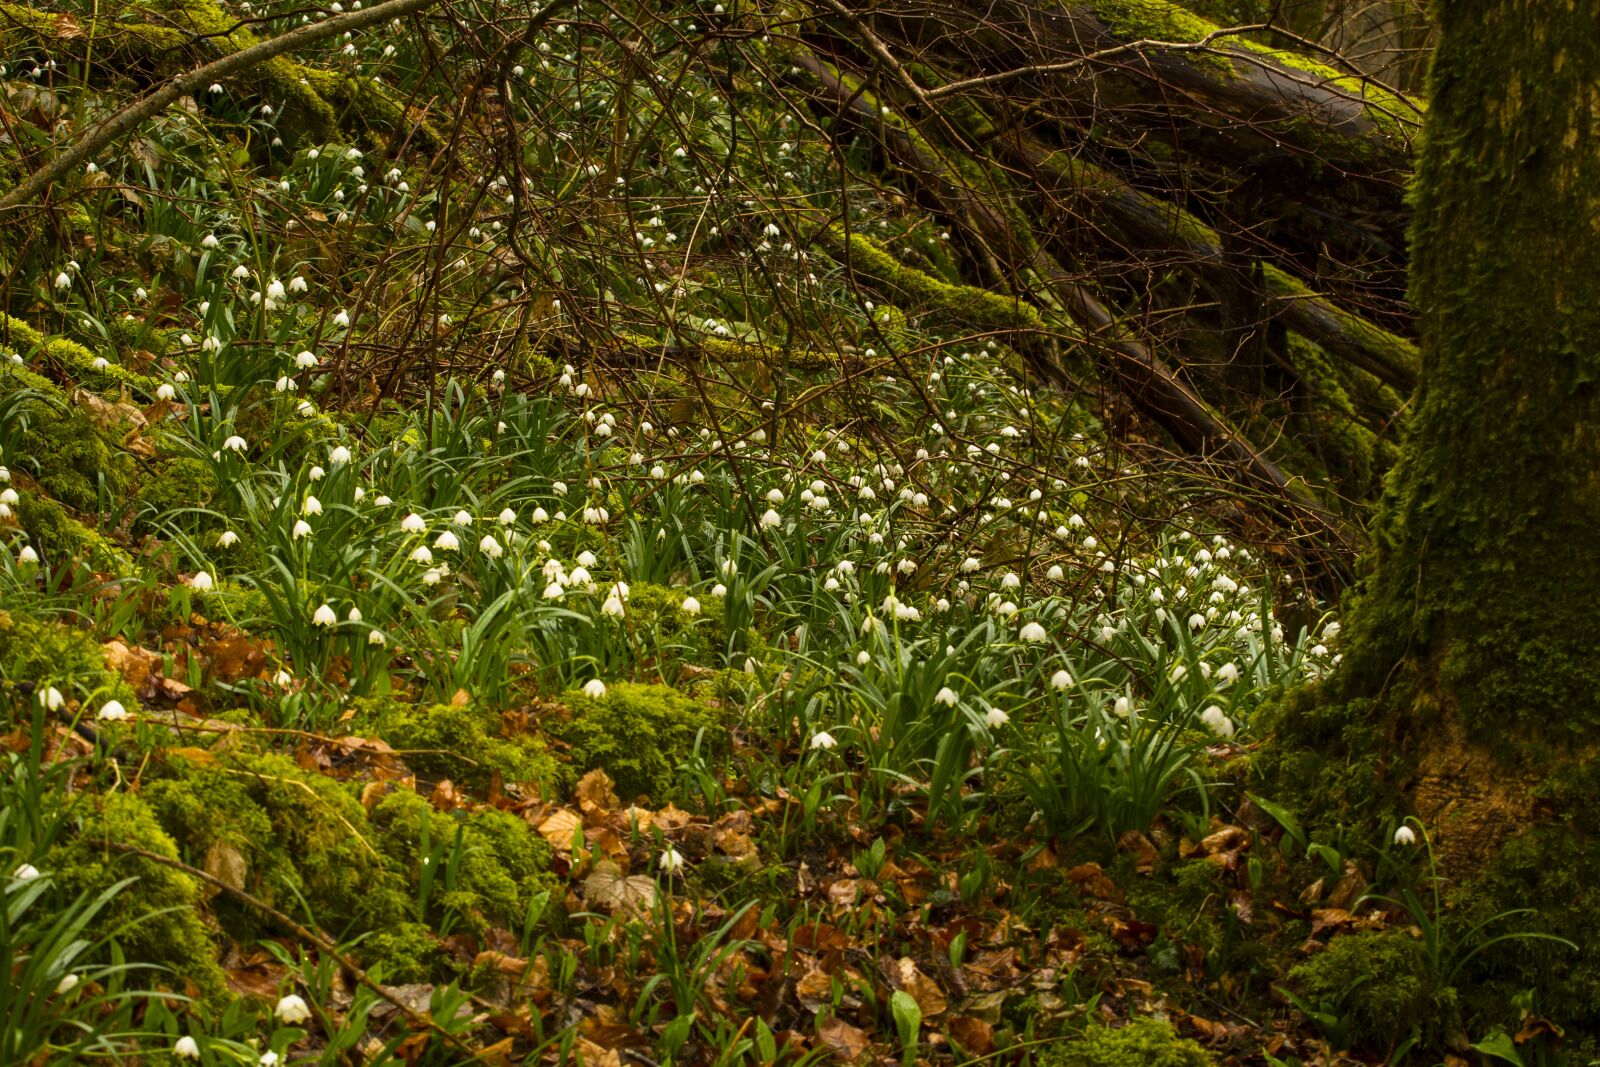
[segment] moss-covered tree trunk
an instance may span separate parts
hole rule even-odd
[[[1600,24],[1594,4],[1524,0],[1438,0],[1432,8],[1441,30],[1415,199],[1411,289],[1421,322],[1421,383],[1402,458],[1390,477],[1376,531],[1375,565],[1348,618],[1343,671],[1284,716],[1285,790],[1296,784],[1368,814],[1397,814],[1408,804],[1436,833],[1446,874],[1460,887],[1463,913],[1534,905],[1538,924],[1586,945],[1576,956],[1534,941],[1497,947],[1482,960],[1494,975],[1541,986],[1558,1007],[1593,1021],[1600,1010],[1600,965],[1591,949],[1600,927],[1600,761],[1600,430]],[[1325,762],[1335,753],[1363,771],[1355,776]]]

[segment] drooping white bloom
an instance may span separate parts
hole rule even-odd
[[[415,513],[410,513],[401,520],[401,527],[404,532],[416,534],[425,532],[426,526],[425,520],[419,515]]]
[[[459,539],[451,532],[447,530],[442,532],[434,541],[434,547],[441,550],[448,551],[453,551],[459,549]]]
[[[954,690],[948,687],[942,687],[937,693],[934,698],[935,703],[953,707],[959,703],[959,696]]]
[[[1060,690],[1064,690],[1072,684],[1072,678],[1068,671],[1062,669],[1055,672],[1052,676],[1050,682],[1053,688]]]
[[[156,389],[156,396],[158,400],[167,401],[173,400],[175,396],[175,388],[169,383],[163,383]]]
[[[59,710],[65,705],[65,699],[62,693],[54,686],[47,686],[38,693],[39,704],[52,712]]]
[[[190,587],[196,591],[205,592],[212,590],[214,587],[214,580],[212,575],[206,571],[199,571],[189,581]]]
[[[352,456],[350,451],[347,447],[340,445],[331,450],[330,455],[330,464],[336,466],[342,465],[350,462]]]
[[[498,522],[504,525],[508,525],[516,521],[516,512],[508,507],[499,512],[498,518]]]
[[[387,636],[380,630],[374,629],[369,632],[368,639],[368,645],[383,647],[387,645]]]
[[[765,528],[775,527],[781,524],[782,520],[781,515],[775,510],[770,508],[763,513],[760,519],[760,525]]]
[[[606,691],[606,687],[600,679],[592,679],[586,682],[582,689],[583,694],[592,699],[599,699],[605,696]]]
[[[559,599],[565,595],[565,588],[557,581],[551,581],[545,588],[542,595],[546,599]]]
[[[811,738],[810,745],[813,750],[832,750],[837,744],[835,737],[826,731],[819,731]]]
[[[224,442],[222,447],[226,450],[236,452],[242,452],[246,450],[247,446],[247,442],[242,436],[236,435],[230,435]]]
[[[1059,565],[1052,565],[1047,572],[1047,578],[1051,580],[1060,580],[1064,578],[1064,569]]]
[[[605,600],[602,606],[602,613],[610,616],[619,618],[623,616],[625,611],[623,602],[618,596],[612,595]]]
[[[26,545],[19,551],[17,559],[20,564],[34,564],[39,562],[39,557],[35,549],[30,545]]]
[[[301,539],[310,535],[313,529],[308,522],[302,519],[296,521],[291,531],[292,539]]]
[[[302,512],[306,515],[318,515],[322,514],[323,509],[319,499],[313,495],[308,495],[303,502]]]
[[[337,617],[335,612],[329,604],[323,604],[314,611],[312,619],[314,625],[326,627],[332,627],[337,624]]]
[[[30,881],[39,877],[40,873],[37,868],[28,863],[24,863],[13,869],[12,878],[18,881]]]
[[[274,1013],[281,1022],[287,1025],[293,1025],[310,1020],[312,1016],[308,1005],[300,996],[291,993],[284,996],[277,1002]]]
[[[1037,621],[1030,621],[1022,627],[1019,636],[1023,641],[1033,643],[1042,643],[1048,639],[1047,633],[1043,626]]]
[[[122,721],[128,719],[129,713],[119,700],[111,699],[102,704],[97,714],[97,719],[104,721]]]
[[[66,271],[62,271],[55,277],[54,282],[56,288],[62,290],[70,289],[72,282],[71,276]]]
[[[70,972],[62,976],[58,982],[55,989],[56,995],[64,995],[70,992],[79,985],[81,980],[79,975],[74,972]]]
[[[658,862],[661,870],[669,876],[679,873],[685,865],[684,857],[673,847],[669,845],[661,854]]]
[[[505,550],[492,535],[485,535],[479,542],[479,550],[491,559],[501,558]]]
[[[712,588],[710,592],[713,597],[722,597],[726,595],[726,586],[721,583],[716,583]]]
[[[458,510],[453,517],[452,521],[454,525],[465,527],[471,525],[473,521],[472,515],[465,510]]]
[[[1202,723],[1217,736],[1225,738],[1232,737],[1234,733],[1234,725],[1219,705],[1210,705],[1203,710],[1200,717]]]
[[[985,712],[985,724],[991,729],[997,729],[1005,725],[1009,722],[1009,718],[1008,714],[999,708],[991,707]]]
[[[1402,825],[1397,828],[1394,834],[1393,840],[1396,845],[1408,847],[1414,845],[1417,840],[1417,836],[1412,828],[1408,825]]]
[[[173,1048],[173,1054],[179,1058],[197,1060],[201,1059],[201,1053],[195,1038],[186,1035],[178,1039]]]
[[[1239,678],[1239,669],[1236,663],[1230,661],[1217,669],[1216,675],[1220,684],[1225,685],[1234,683]]]
[[[699,613],[701,609],[700,603],[694,596],[686,596],[680,606],[680,610],[687,614],[694,615]]]

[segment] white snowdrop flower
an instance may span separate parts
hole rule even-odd
[[[279,1021],[287,1025],[295,1025],[310,1020],[312,1016],[309,1008],[305,1001],[299,996],[291,993],[283,996],[277,1003],[273,1012]]]
[[[1228,685],[1234,683],[1239,677],[1239,669],[1236,663],[1230,661],[1217,669],[1216,675],[1219,682],[1224,685]]]
[[[1316,644],[1309,650],[1311,655],[1320,657],[1326,655],[1328,651],[1327,646],[1320,644]]]
[[[622,599],[615,595],[612,595],[607,598],[602,605],[601,612],[608,616],[620,618],[625,614],[625,608]]]
[[[235,452],[243,452],[248,448],[246,440],[242,436],[236,435],[230,435],[223,443],[223,449]]]
[[[9,487],[0,492],[0,503],[8,505],[16,505],[20,499],[19,495],[15,489]]]
[[[393,503],[392,498],[385,494],[381,494],[374,499],[374,506],[379,507],[388,507]]]
[[[680,606],[680,610],[687,614],[692,615],[698,614],[701,609],[700,602],[693,595],[685,597]]]
[[[1006,572],[1002,577],[1001,583],[1002,587],[1007,590],[1014,590],[1020,588],[1021,584],[1020,577],[1013,572]]]
[[[780,525],[782,521],[782,516],[775,510],[769,509],[763,513],[760,519],[760,525],[765,528],[775,527]]]
[[[216,543],[219,548],[228,548],[237,544],[240,538],[236,532],[231,530],[226,530],[218,535]]]
[[[424,572],[423,579],[424,584],[430,586],[438,584],[441,580],[443,576],[443,571],[439,568],[431,568]]]
[[[1003,601],[993,608],[996,614],[1003,618],[1008,618],[1016,614],[1019,609],[1017,605],[1010,601]]]
[[[950,603],[948,599],[944,598],[939,598],[934,605],[934,610],[940,613],[947,612],[950,607]]]
[[[80,975],[70,972],[61,977],[56,986],[55,991],[58,996],[63,996],[69,993],[81,983]]]
[[[658,480],[666,479],[667,473],[665,468],[659,464],[652,467],[650,473],[651,477]]]
[[[316,609],[312,617],[313,624],[318,626],[331,627],[337,624],[337,615],[329,604],[323,604]]]
[[[1130,698],[1126,696],[1120,696],[1116,698],[1113,707],[1114,713],[1120,717],[1126,717],[1130,714],[1132,707]]]
[[[1068,671],[1062,669],[1056,671],[1052,676],[1050,680],[1051,686],[1057,690],[1064,690],[1072,684],[1072,678]]]
[[[554,481],[551,487],[553,492],[559,496],[565,496],[569,488],[565,482],[561,481]]]
[[[1203,710],[1200,716],[1201,722],[1213,733],[1220,737],[1227,738],[1232,737],[1234,733],[1234,725],[1219,705],[1210,705]]]
[[[298,386],[294,378],[287,376],[280,376],[275,383],[275,390],[278,392],[292,392],[297,390]]]
[[[431,564],[433,559],[431,550],[424,546],[417,546],[410,554],[408,558],[413,562],[421,564]]]
[[[368,635],[368,644],[374,646],[383,647],[387,647],[387,638],[383,631],[376,629],[372,629]]]
[[[835,568],[839,574],[847,577],[855,573],[855,567],[852,561],[846,559],[839,562]]]
[[[547,585],[542,594],[545,599],[561,599],[565,594],[565,587],[558,581],[552,580]]]
[[[444,551],[454,551],[459,549],[459,539],[451,532],[447,530],[442,532],[434,541],[434,547]]]
[[[167,401],[173,400],[176,394],[173,385],[168,383],[164,383],[157,387],[156,394],[158,400]]]
[[[292,539],[300,539],[309,536],[312,532],[312,527],[307,521],[301,519],[296,521],[291,530],[291,535]]]
[[[347,447],[340,445],[331,450],[330,455],[330,464],[336,466],[345,464],[351,461],[352,455],[350,451]]]
[[[204,592],[211,591],[214,587],[214,578],[208,571],[200,571],[191,577],[188,583],[191,588],[197,591]]]
[[[320,465],[313,465],[308,472],[308,480],[315,481],[322,479],[326,472]]]
[[[454,525],[464,527],[472,525],[473,519],[470,513],[465,510],[458,510],[453,516],[452,521]]]
[[[348,622],[355,623],[360,623],[363,619],[363,614],[358,607],[352,606],[348,612],[346,617]]]
[[[840,588],[840,584],[836,577],[829,576],[824,582],[823,586],[826,591],[836,591]]]
[[[314,404],[308,400],[303,400],[297,405],[296,410],[299,415],[303,418],[309,418],[315,414],[316,409]],[[288,388],[291,392],[298,387],[292,379],[284,379],[288,383]]]
[[[113,699],[103,703],[97,713],[97,719],[104,721],[123,721],[129,718],[129,714],[124,706],[120,701]]]
[[[286,295],[285,287],[279,279],[274,278],[269,281],[265,291],[265,296],[268,301],[276,301],[284,299]]]
[[[959,696],[954,690],[948,687],[943,687],[935,694],[934,701],[937,704],[942,704],[946,706],[953,707],[959,703]]]
[[[1023,641],[1031,643],[1042,643],[1048,639],[1047,633],[1043,626],[1035,620],[1023,625],[1019,635]]]
[[[319,499],[313,495],[308,495],[303,502],[302,511],[304,515],[318,515],[322,514],[323,509]]]
[[[186,1035],[178,1039],[173,1048],[173,1054],[179,1058],[197,1060],[201,1059],[201,1051],[194,1037]]]
[[[710,592],[713,597],[722,597],[726,595],[726,586],[719,582],[714,585]]]
[[[33,880],[39,877],[40,873],[37,868],[28,863],[23,863],[14,869],[12,876],[13,880],[24,882]]]
[[[909,575],[914,573],[917,568],[917,564],[912,560],[908,558],[902,558],[896,565],[896,569],[900,574]]]
[[[1396,829],[1393,838],[1394,843],[1400,846],[1407,847],[1415,845],[1418,837],[1410,826],[1404,824]]]
[[[1196,613],[1190,615],[1187,621],[1190,629],[1195,630],[1203,629],[1207,621],[1204,615]]]
[[[1052,565],[1047,572],[1047,578],[1051,580],[1062,580],[1064,577],[1064,569],[1059,565]]]
[[[981,566],[981,561],[974,557],[969,556],[961,562],[959,569],[962,573],[972,573],[977,571]]]
[[[60,710],[65,704],[65,699],[62,693],[54,686],[49,686],[37,693],[40,705],[51,711]]]
[[[497,517],[497,521],[503,525],[508,525],[516,522],[516,512],[512,509],[508,507],[501,511]]]
[[[871,654],[862,649],[855,657],[855,661],[858,666],[867,666],[871,661]]]
[[[304,293],[308,291],[308,282],[302,277],[297,275],[290,282],[288,287],[291,292]]]
[[[602,681],[598,679],[590,679],[582,688],[582,692],[588,697],[592,699],[599,699],[605,696],[606,691],[606,687]]]
[[[675,848],[669,845],[661,854],[658,861],[658,865],[662,872],[670,876],[678,874],[685,865],[685,859]],[[680,147],[679,152],[683,152]]]
[[[1323,631],[1324,638],[1330,640],[1337,636],[1341,628],[1339,621],[1332,621],[1327,624]]]
[[[295,360],[295,364],[298,369],[307,369],[315,367],[319,362],[315,354],[308,350],[304,350],[296,354]]]
[[[416,534],[424,532],[426,528],[425,520],[419,515],[415,513],[410,513],[401,520],[401,528],[404,532]]]
[[[480,541],[478,547],[483,554],[492,559],[499,559],[504,553],[504,547],[491,535],[485,535]]]
[[[258,1067],[280,1067],[281,1059],[278,1053],[270,1050],[262,1054],[258,1061]]]
[[[351,321],[348,312],[342,309],[333,316],[333,321],[336,326],[343,327],[348,327]]]
[[[985,713],[984,720],[987,727],[991,729],[997,729],[1009,723],[1009,717],[1007,713],[997,707],[991,707]]]

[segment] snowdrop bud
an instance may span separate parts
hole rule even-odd
[[[72,991],[80,982],[80,978],[78,974],[69,972],[63,976],[57,983],[55,991],[57,995],[64,995]]]
[[[38,699],[41,706],[51,711],[60,710],[65,704],[65,699],[62,693],[53,686],[49,686],[38,693]]]
[[[37,868],[28,863],[24,863],[15,868],[12,874],[12,878],[17,881],[24,882],[33,880],[39,877],[40,873]]]

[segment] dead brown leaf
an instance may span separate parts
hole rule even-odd
[[[820,1041],[843,1061],[852,1063],[859,1059],[867,1050],[871,1040],[865,1031],[835,1016],[831,1016],[818,1022],[817,1031]]]
[[[596,864],[595,869],[583,883],[582,890],[583,898],[589,905],[614,912],[625,911],[641,915],[653,908],[656,897],[656,885],[652,878],[641,875],[628,876],[614,862],[603,860]]]

